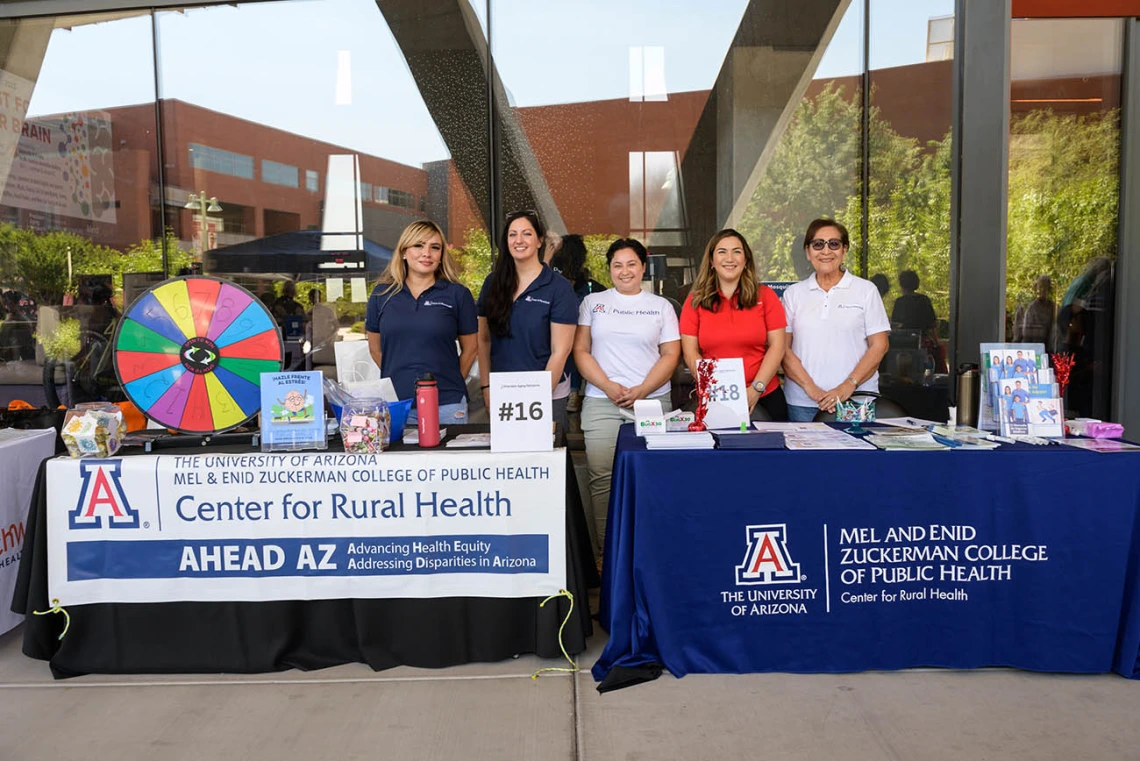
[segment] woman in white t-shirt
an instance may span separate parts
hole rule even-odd
[[[599,557],[604,545],[612,466],[618,428],[629,419],[621,414],[621,407],[631,411],[635,400],[659,398],[668,409],[671,377],[680,359],[680,338],[676,312],[666,299],[640,289],[647,262],[647,251],[641,242],[629,238],[616,240],[606,253],[614,288],[587,295],[581,304],[574,347],[574,361],[588,384],[581,412],[581,426],[584,434],[589,474],[589,489],[594,513]]]

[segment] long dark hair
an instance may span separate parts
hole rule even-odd
[[[530,222],[538,238],[542,239],[542,243],[539,247],[538,256],[541,262],[544,247],[546,230],[536,212],[530,210],[508,213],[499,244],[499,249],[487,288],[488,292],[485,301],[488,324],[492,333],[500,337],[510,336],[510,316],[516,291],[518,287],[518,274],[515,262],[509,251],[508,240],[510,224],[523,217]]]
[[[577,288],[589,279],[590,273],[585,267],[587,250],[580,234],[569,234],[562,237],[561,245],[549,264],[553,269],[559,272]]]

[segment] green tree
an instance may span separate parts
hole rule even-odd
[[[1017,305],[1033,299],[1033,283],[1039,274],[1049,275],[1054,285],[1054,296],[1059,302],[1068,286],[1095,257],[1116,258],[1119,186],[1120,127],[1117,108],[1099,115],[1058,115],[1049,110],[1036,110],[1011,121],[1007,258],[1007,310],[1012,313]]]
[[[766,171],[758,184],[738,226],[749,242],[755,254],[758,274],[762,280],[796,280],[806,275],[807,263],[796,244],[810,220],[820,216],[832,216],[844,222],[851,196],[858,198],[860,143],[860,106],[855,92],[849,99],[844,87],[829,82],[815,98],[803,100],[796,109],[787,129],[780,139]]]

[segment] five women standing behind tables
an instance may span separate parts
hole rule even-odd
[[[510,213],[493,269],[484,282],[477,305],[461,283],[441,230],[431,221],[414,222],[403,232],[388,271],[369,301],[366,323],[370,351],[383,375],[392,379],[400,398],[413,398],[415,377],[430,371],[439,383],[441,423],[463,423],[468,415],[465,377],[478,353],[483,403],[489,407],[490,372],[550,371],[554,421],[564,430],[570,382],[565,368],[570,352],[588,385],[581,417],[599,545],[604,541],[613,454],[619,428],[636,399],[660,399],[667,408],[671,377],[682,354],[694,378],[700,359],[743,358],[749,411],[763,408],[771,420],[810,420],[860,390],[877,391],[877,367],[887,348],[890,325],[876,285],[842,269],[849,244],[847,229],[832,220],[816,219],[808,226],[803,250],[816,273],[788,288],[782,300],[757,278],[753,254],[744,236],[732,229],[721,230],[708,242],[679,322],[669,302],[640,288],[647,264],[647,249],[637,239],[617,239],[606,253],[614,288],[585,296],[580,308],[571,283],[542,262],[546,230],[534,211]],[[787,376],[786,399],[777,376],[782,365]]]

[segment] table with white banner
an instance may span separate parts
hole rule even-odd
[[[437,666],[500,659],[528,651],[552,658],[560,653],[557,631],[570,606],[566,597],[540,608],[541,600],[568,588],[581,601],[565,634],[567,650],[580,653],[591,628],[583,595],[592,566],[577,486],[566,450],[511,454],[472,450],[403,448],[374,455],[341,452],[262,453],[222,448],[100,459],[56,458],[45,463],[34,497],[16,607],[46,609],[54,599],[72,616],[69,630],[61,642],[62,615],[38,617],[25,636],[25,653],[50,660],[54,674],[180,671],[268,671],[362,661],[378,669],[399,665]]]
[[[10,610],[16,583],[28,512],[37,470],[44,459],[55,454],[55,429],[28,430],[0,429],[0,633],[9,631],[23,620],[23,616]]]

